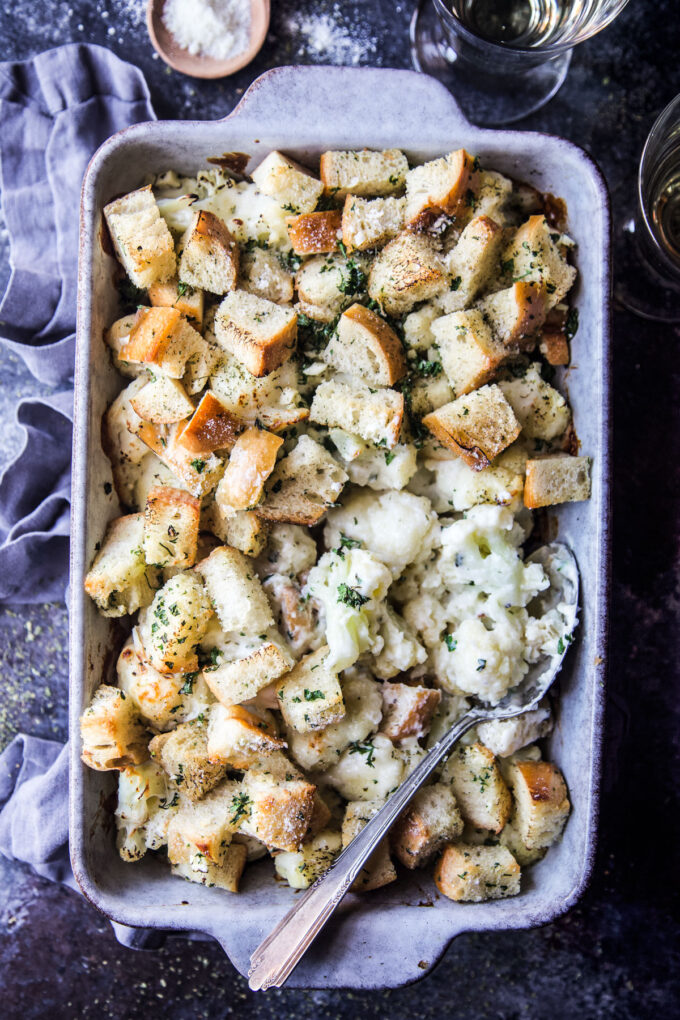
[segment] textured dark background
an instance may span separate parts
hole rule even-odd
[[[614,324],[613,582],[605,772],[598,857],[591,885],[579,905],[556,923],[533,931],[460,936],[435,972],[411,988],[381,993],[274,991],[253,996],[216,945],[175,939],[156,952],[135,953],[118,945],[106,920],[79,897],[0,859],[0,1015],[5,1018],[146,1017],[153,1011],[172,1017],[326,1018],[420,1018],[441,1017],[512,1020],[678,1017],[677,858],[678,599],[676,557],[678,530],[680,329],[641,322],[617,308]],[[23,58],[65,41],[97,41],[144,69],[160,118],[217,118],[229,112],[252,79],[266,68],[290,62],[409,66],[407,31],[413,3],[274,0],[270,35],[258,60],[232,79],[212,84],[181,78],[155,58],[144,29],[144,0],[34,2],[19,0],[0,11],[0,45],[3,59]],[[636,0],[608,29],[576,50],[568,79],[556,98],[520,126],[562,134],[590,151],[604,171],[612,194],[616,251],[621,252],[620,227],[632,215],[637,165],[643,141],[656,115],[680,89],[680,22],[676,0]],[[67,612],[58,605],[0,610],[0,748],[19,730],[66,737]],[[0,464],[6,463],[22,441],[12,417],[16,398],[41,391],[19,361],[0,352]],[[335,25],[332,49],[320,50],[319,25]],[[0,223],[0,284],[7,274],[7,239]]]

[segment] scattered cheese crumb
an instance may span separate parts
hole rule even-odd
[[[179,45],[193,55],[201,55],[220,60],[226,60],[245,50],[248,46],[250,30],[250,5],[240,0],[168,0],[163,9],[163,21]]]

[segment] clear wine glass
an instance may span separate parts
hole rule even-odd
[[[411,51],[414,67],[439,79],[452,91],[469,120],[476,124],[501,125],[520,119],[544,105],[560,88],[568,71],[573,47],[605,28],[625,7],[629,0],[420,0],[411,22]]]
[[[620,304],[642,318],[663,322],[680,322],[680,94],[662,112],[653,125],[643,150],[638,175],[637,211],[624,221],[617,249],[618,260],[615,296]]]

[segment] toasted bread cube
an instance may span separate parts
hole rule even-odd
[[[381,685],[367,676],[358,673],[343,680],[342,687],[346,713],[339,722],[328,726],[321,730],[301,734],[291,729],[287,731],[290,753],[303,769],[311,771],[325,770],[334,763],[346,748],[353,743],[361,744],[379,727],[382,713]],[[390,743],[384,736],[381,740],[386,744]],[[361,752],[354,756],[361,759]],[[369,755],[370,748],[366,748],[366,754]]]
[[[293,660],[289,653],[273,642],[267,641],[252,652],[234,660],[204,670],[204,677],[208,686],[217,699],[225,706],[237,705],[255,698],[258,692],[289,671],[293,665]]]
[[[269,532],[267,523],[260,519],[253,511],[236,511],[228,516],[222,514],[217,504],[213,501],[203,509],[201,527],[211,532],[225,543],[251,557],[259,556],[265,548]]]
[[[302,266],[296,275],[296,285],[301,311],[310,318],[323,322],[331,322],[347,307],[354,301],[352,295],[347,293],[349,278],[347,270],[347,260],[341,255],[321,255],[308,259]],[[362,271],[364,266],[363,257],[359,255],[356,260]]]
[[[173,780],[178,787],[182,796],[192,801],[199,800],[216,787],[226,774],[227,766],[221,759],[210,757],[208,750],[208,724],[204,717],[200,717],[190,722],[182,723],[170,732],[159,734],[152,739],[149,745],[149,750],[152,756],[159,761],[165,771]]]
[[[527,760],[510,763],[507,772],[514,799],[513,823],[520,839],[529,850],[548,848],[560,837],[570,811],[570,804],[564,779],[560,771],[553,763]]]
[[[439,891],[450,899],[459,902],[481,902],[486,900],[503,898],[518,894],[520,890],[520,866],[505,846],[478,846],[460,843],[447,846],[435,866],[434,881]]]
[[[566,335],[563,331],[555,329],[549,329],[546,325],[542,332],[539,344],[539,349],[550,365],[557,366],[565,366],[569,364],[570,358],[569,344]]]
[[[182,379],[191,361],[209,356],[208,345],[198,332],[184,319],[176,308],[154,307],[139,309],[127,343],[120,351],[120,359],[128,362],[153,365],[172,378]],[[185,379],[185,388],[190,392],[196,392],[187,385]]]
[[[225,706],[218,702],[210,708],[208,735],[208,751],[211,758],[219,758],[233,768],[240,769],[247,769],[254,763],[268,755],[285,748],[285,742],[277,737],[271,713],[259,712],[245,706]]]
[[[177,443],[193,454],[211,453],[217,450],[229,450],[233,448],[238,436],[244,427],[244,422],[229,410],[213,392],[207,391],[201,399],[190,421],[178,432]]]
[[[387,388],[375,390],[362,383],[345,381],[335,378],[320,384],[315,392],[310,413],[310,420],[331,428],[340,428],[375,444],[392,448],[398,443],[404,412],[404,399],[402,394]]]
[[[80,726],[83,744],[82,759],[85,764],[97,771],[119,770],[146,761],[149,756],[149,735],[142,723],[135,702],[116,687],[102,684],[97,688],[89,705],[81,717]]]
[[[215,318],[215,334],[220,345],[235,356],[254,376],[266,375],[284,363],[290,356],[295,346],[297,335],[297,316],[293,309],[281,306],[243,291],[238,291],[227,295],[220,305]]]
[[[174,813],[168,829],[168,855],[171,863],[180,863],[186,859],[186,849],[191,848],[193,853],[218,866],[223,864],[230,844],[237,825],[230,820],[235,816],[231,804],[240,791],[240,782],[232,780],[224,780],[199,801],[183,801],[178,811]]]
[[[150,663],[161,673],[182,673],[195,671],[198,666],[195,648],[205,633],[213,613],[209,597],[198,577],[194,573],[184,572],[171,577],[157,593],[140,626],[140,635]]]
[[[197,456],[180,444],[179,439],[182,434],[183,425],[163,426],[156,426],[149,423],[143,422],[136,426],[136,433],[148,447],[169,469],[186,490],[196,497],[203,497],[212,491],[218,483],[224,468],[223,461],[211,453]]]
[[[406,811],[391,829],[390,838],[392,849],[399,860],[409,869],[414,869],[423,865],[446,843],[458,838],[463,833],[463,821],[457,806],[455,797],[449,786],[444,783],[435,783],[418,791]]]
[[[194,406],[180,382],[163,374],[159,374],[144,385],[135,395],[130,398],[130,403],[139,417],[145,421],[155,424],[170,424],[185,420],[193,414]]]
[[[453,249],[446,257],[445,261],[452,280],[451,290],[440,298],[440,302],[447,312],[466,308],[484,289],[497,271],[504,237],[503,229],[487,216],[476,216],[466,225]]]
[[[410,170],[406,178],[406,200],[405,221],[408,227],[419,230],[429,227],[442,216],[458,218],[464,209],[469,208],[468,194],[473,170],[473,159],[463,148],[452,152],[445,156],[417,166]]]
[[[256,247],[251,251],[247,252],[241,256],[240,270],[241,270],[240,285],[242,289],[261,298],[277,303],[285,304],[292,301],[294,292],[294,275],[285,268],[275,253],[261,248]]]
[[[200,501],[185,491],[165,486],[156,486],[151,489],[148,495],[144,515],[144,532],[143,545],[146,561],[162,567],[172,566],[187,567],[193,566],[196,559],[200,516]]]
[[[531,509],[568,502],[580,501],[589,499],[591,490],[590,475],[590,459],[586,457],[575,457],[564,455],[551,456],[527,460],[524,498],[525,506]]]
[[[306,889],[327,871],[342,848],[342,839],[339,832],[325,828],[304,843],[298,852],[279,852],[275,857],[275,866],[277,874],[286,880],[293,889]]]
[[[368,277],[368,292],[370,297],[381,305],[389,315],[400,316],[410,311],[416,303],[424,301],[436,296],[449,287],[449,282],[440,256],[433,243],[428,237],[403,231],[383,248],[373,261]]]
[[[322,798],[317,788],[314,797],[314,804],[309,826],[307,837],[308,839],[327,828],[333,816],[331,810],[326,801]],[[325,795],[332,802],[332,791],[325,790]]]
[[[215,499],[220,509],[225,516],[232,510],[246,510],[255,506],[261,499],[266,481],[274,469],[278,452],[283,443],[283,439],[263,429],[249,428],[240,435],[232,449],[226,469],[215,494]]]
[[[136,321],[136,313],[132,313],[117,320],[104,332],[104,339],[109,348],[114,366],[122,375],[131,378],[135,378],[142,374],[146,377],[147,371],[143,365],[121,361],[119,355],[122,348],[126,346],[131,331]]]
[[[517,438],[520,432],[520,426],[510,406],[497,385],[487,385],[439,408],[425,417],[423,423],[441,443],[463,459],[473,470],[480,470],[488,466],[491,461]]]
[[[179,264],[179,278],[182,283],[222,296],[237,286],[240,250],[225,223],[215,214],[206,210],[201,210],[194,213],[192,221],[181,242],[181,254]]]
[[[250,814],[247,820],[242,823],[242,831],[259,839],[271,848],[294,852],[301,848],[312,816],[314,805],[315,787],[307,782],[283,754],[279,753],[268,757],[250,767],[244,776],[243,785],[244,794],[249,798]]]
[[[326,449],[304,434],[291,452],[278,463],[267,483],[265,502],[257,507],[255,512],[266,520],[309,525],[317,523],[323,516],[330,505],[336,502],[347,480],[347,474]]]
[[[464,820],[475,827],[500,832],[510,816],[512,800],[493,753],[480,743],[457,748],[449,758],[442,772],[442,781],[450,784]]]
[[[529,849],[524,842],[517,829],[512,818],[499,835],[499,840],[500,844],[508,849],[521,867],[529,866],[544,857],[548,848],[535,848]]]
[[[356,892],[368,891],[382,887],[397,879],[397,874],[391,859],[389,842],[387,838],[382,840],[359,873],[351,889]],[[347,804],[342,825],[342,848],[346,848],[385,803],[383,799],[351,801]]]
[[[478,215],[488,216],[501,226],[505,226],[507,222],[506,207],[513,189],[512,181],[495,171],[481,171],[479,175],[479,185],[475,195],[476,203],[475,209]]]
[[[365,199],[350,193],[345,199],[342,214],[342,239],[347,251],[371,249],[381,247],[403,230],[404,222],[405,199],[401,198],[385,198]]]
[[[341,226],[342,214],[340,210],[329,210],[302,214],[288,219],[287,224],[288,233],[291,244],[295,253],[302,256],[329,253],[335,251],[341,238]]]
[[[182,382],[187,393],[193,396],[201,393],[209,383],[211,376],[223,359],[223,352],[216,342],[203,340],[200,344],[196,344],[194,351],[189,358],[185,366]]]
[[[345,716],[345,708],[342,692],[336,671],[324,665],[330,649],[326,645],[316,651],[303,657],[291,671],[283,679],[277,691],[278,703],[286,724],[296,731],[303,733],[324,728],[329,725],[337,722]]]
[[[495,337],[508,347],[525,351],[531,350],[535,347],[539,331],[544,321],[546,312],[546,291],[540,284],[524,280],[516,282],[509,288],[488,296],[480,301],[477,306],[489,324]]]
[[[133,613],[138,609],[150,604],[159,583],[159,572],[145,561],[143,548],[144,516],[140,513],[117,518],[109,524],[102,544],[84,581],[85,591],[96,603],[103,616],[118,617]]]
[[[259,423],[271,431],[277,432],[308,418],[310,409],[301,406],[301,396],[297,389],[299,382],[297,367],[293,362],[284,363],[281,367],[262,377],[255,377],[237,359],[233,358],[224,362],[211,378],[212,389],[231,412],[252,426]]]
[[[362,305],[355,303],[342,314],[337,326],[337,332],[321,356],[339,372],[345,372],[358,377],[371,386],[392,386],[406,374],[407,366],[402,344],[394,330],[376,313]]]
[[[291,206],[301,213],[313,212],[323,191],[323,184],[304,167],[277,151],[271,151],[253,171],[251,175],[253,181],[262,192],[283,204]]]
[[[506,757],[542,738],[552,729],[553,721],[549,703],[544,699],[537,708],[506,720],[494,720],[478,724],[477,731],[480,740],[495,756]]]
[[[204,293],[202,289],[192,286],[185,282],[180,283],[176,276],[166,282],[157,282],[151,285],[148,290],[149,299],[152,306],[173,307],[180,311],[187,319],[192,321],[199,329],[202,325],[204,312]]]
[[[131,280],[137,287],[145,289],[157,281],[164,281],[175,275],[176,263],[173,239],[167,226],[161,215],[149,185],[115,200],[105,206],[104,214],[116,253]]]
[[[238,893],[240,880],[247,861],[248,851],[245,845],[233,841],[226,849],[222,863],[218,865],[212,863],[203,855],[195,850],[192,843],[183,843],[177,838],[173,843],[172,850],[168,854],[172,853],[172,875],[210,887],[217,887],[233,893]]]
[[[503,253],[503,262],[512,261],[512,272],[514,277],[534,282],[542,286],[545,291],[546,308],[552,308],[563,300],[576,278],[576,269],[568,264],[562,256],[556,243],[559,239],[559,235],[552,231],[543,215],[533,215],[517,231],[512,240]]]
[[[569,406],[560,392],[543,380],[540,374],[540,363],[534,363],[525,372],[522,377],[499,381],[498,385],[512,408],[525,436],[546,441],[554,440],[565,432],[571,421],[571,414]]]
[[[324,187],[325,193],[341,199],[350,194],[362,196],[390,195],[402,190],[408,171],[408,162],[405,156],[400,150],[394,149],[375,151],[366,149],[355,151],[328,151],[323,153],[320,160],[320,174]]]
[[[441,699],[441,691],[399,683],[384,682],[382,686],[383,706],[383,719],[381,729],[391,740],[400,740],[410,737],[422,737],[427,734],[433,716]]]
[[[210,599],[224,631],[237,631],[245,628],[252,633],[258,633],[273,625],[274,619],[270,605],[249,559],[241,551],[222,545],[199,563],[196,569],[203,578]]]
[[[510,352],[502,343],[494,338],[480,311],[475,309],[456,311],[434,320],[430,329],[437,342],[443,367],[456,397],[467,394],[488,382],[497,370],[509,356]]]

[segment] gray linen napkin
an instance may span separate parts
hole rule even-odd
[[[102,47],[69,44],[19,63],[0,63],[0,197],[10,239],[11,278],[0,307],[0,342],[19,355],[38,381],[62,388],[48,398],[23,400],[17,407],[17,420],[25,432],[24,446],[0,479],[0,604],[62,600],[68,581],[68,554],[73,370],[80,187],[89,159],[107,137],[128,125],[155,118],[143,74]],[[68,750],[55,742],[19,734],[0,756],[0,854],[29,864],[40,875],[76,888],[70,867],[67,845],[68,791]],[[113,925],[120,942],[140,948],[149,944],[144,933]]]

